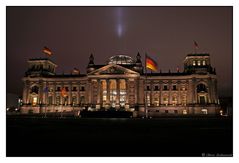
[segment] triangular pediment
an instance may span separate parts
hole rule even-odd
[[[132,70],[126,68],[119,65],[114,64],[110,64],[108,65],[107,65],[98,69],[93,71],[94,72],[92,72],[87,75],[120,75],[133,74],[138,75],[139,73]]]

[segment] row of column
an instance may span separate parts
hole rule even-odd
[[[38,95],[36,95],[38,99],[38,104],[48,104],[48,98],[50,94],[48,92],[44,92],[44,88],[48,87],[49,89],[49,86],[47,82],[39,82],[38,84],[39,88]],[[32,103],[31,94],[31,88],[29,83],[27,81],[24,85],[23,92],[23,103],[26,104]],[[56,104],[56,97],[58,93],[60,97],[60,104],[63,104],[64,100],[65,99],[61,96],[61,92],[57,93],[55,91],[55,85],[51,88],[53,88],[53,90],[51,94],[52,98],[52,104]],[[68,84],[69,90],[67,94],[68,98],[67,104],[71,104],[72,100],[72,84],[70,84],[69,86]],[[77,105],[79,102],[80,94],[78,91],[76,94],[77,101]],[[62,87],[65,85],[63,84],[60,86]]]
[[[110,105],[110,92],[112,89],[110,87],[110,82],[114,80],[116,83],[116,88],[113,90],[116,90],[116,105],[119,105],[120,103],[120,80],[125,80],[126,99],[125,103],[128,104],[128,80],[126,79],[102,79],[104,80],[99,79],[95,80],[94,79],[89,82],[90,84],[90,91],[88,96],[89,98],[89,103],[93,104],[102,105],[103,103],[103,83],[101,82],[105,82],[106,86],[106,104],[109,105]],[[93,89],[95,83],[93,82],[97,82],[97,99],[94,99],[94,97],[92,95],[95,93]]]

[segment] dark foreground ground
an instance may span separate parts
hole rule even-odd
[[[102,119],[92,118],[80,118],[76,119],[72,118],[16,118],[10,115],[7,119],[7,156],[138,156],[136,157],[144,156],[232,156],[232,120],[228,118],[213,118],[197,117],[191,118],[187,117],[183,118],[174,118],[142,119],[120,118],[106,118]]]

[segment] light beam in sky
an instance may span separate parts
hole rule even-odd
[[[123,30],[122,17],[122,8],[120,7],[118,8],[117,9],[117,27],[116,31],[117,29],[117,34],[119,38],[121,38],[123,34]]]

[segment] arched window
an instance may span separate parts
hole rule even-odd
[[[57,96],[56,99],[56,105],[60,105],[60,96]]]
[[[199,59],[197,62],[198,67],[199,66],[201,65],[201,61]]]
[[[32,105],[35,106],[37,105],[38,99],[37,97],[33,97],[32,100]]]
[[[54,97],[50,96],[48,98],[48,105],[52,105],[52,98]]]
[[[72,96],[72,105],[75,106],[77,102],[77,97],[76,96]]]
[[[207,92],[207,89],[205,85],[204,84],[201,84],[197,85],[197,93],[203,92]]]
[[[196,61],[193,61],[193,66],[195,66],[196,65]]]
[[[168,97],[169,96],[165,95],[163,97],[163,104],[168,105]]]
[[[80,96],[80,97],[79,101],[81,102],[79,102],[82,107],[85,103],[85,97],[84,96]]]
[[[37,95],[39,91],[39,87],[37,86],[33,86],[31,89],[31,93],[36,93]]]

